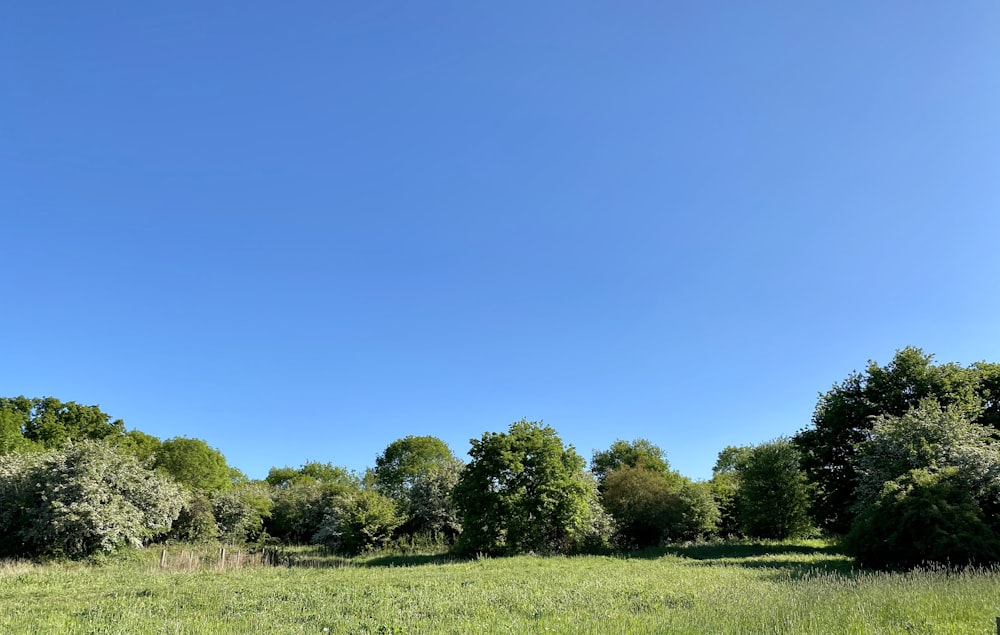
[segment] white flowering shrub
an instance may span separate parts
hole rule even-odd
[[[120,454],[104,442],[83,441],[68,445],[62,450],[41,455],[9,455],[0,458],[0,530],[4,538],[1,544],[7,555],[25,555],[42,554],[75,557],[111,551],[127,545],[140,546],[167,532],[178,515],[184,500],[181,489],[170,479],[143,467],[134,456]]]

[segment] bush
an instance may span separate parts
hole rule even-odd
[[[924,469],[912,470],[898,479],[886,483],[875,502],[863,510],[856,519],[845,541],[845,548],[864,566],[885,569],[905,569],[932,563],[947,563],[954,565],[986,564],[1000,561],[1000,539],[987,523],[984,514],[969,490],[964,477],[956,467],[951,467],[934,472]]]
[[[205,542],[213,540],[219,535],[212,503],[203,493],[191,497],[184,503],[176,520],[173,524],[168,539],[180,542],[191,543]]]
[[[101,552],[109,552],[126,545],[139,546],[168,531],[180,512],[184,498],[179,487],[171,481],[141,466],[134,456],[120,454],[103,442],[84,441],[67,445],[64,450],[30,457],[14,455],[0,458],[0,505],[8,511],[11,504],[17,505],[16,511],[0,514],[1,530],[5,536],[6,555],[46,554],[79,557]]]
[[[336,552],[348,555],[354,555],[379,549],[387,545],[393,537],[393,532],[403,521],[394,501],[376,491],[370,490],[362,490],[343,497],[329,509],[313,541],[324,545]]]
[[[658,545],[665,541],[693,540],[714,533],[719,515],[718,509],[707,488],[675,473],[664,473],[640,467],[622,467],[607,473],[604,483],[603,505],[616,521],[618,542],[625,548],[640,548]]]
[[[739,481],[736,505],[739,510],[741,531],[748,537],[771,539],[784,539],[805,535],[813,528],[809,514],[810,502],[810,488],[799,462],[799,453],[788,439],[779,439],[752,447],[738,459],[737,472]]]

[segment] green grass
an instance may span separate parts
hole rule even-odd
[[[861,633],[995,633],[995,617],[1000,611],[1000,571],[881,573],[859,572],[827,542],[803,541],[794,543],[707,545],[645,551],[626,557],[524,557],[459,562],[435,555],[383,556],[349,561],[302,551],[291,553],[291,566],[261,566],[243,553],[227,553],[228,569],[219,570],[218,552],[191,553],[174,547],[160,569],[160,550],[135,553],[98,564],[66,563],[35,564],[20,562],[0,563],[0,632],[5,633],[461,633]]]

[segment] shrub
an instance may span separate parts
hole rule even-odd
[[[335,552],[347,555],[354,555],[382,548],[392,540],[393,532],[403,521],[394,501],[374,490],[361,490],[343,497],[329,509],[313,541],[326,545]]]
[[[997,535],[988,525],[981,509],[967,487],[965,478],[956,467],[951,467],[934,472],[923,469],[912,470],[899,478],[886,483],[876,500],[858,515],[845,541],[845,548],[864,566],[886,569],[904,569],[934,563],[949,563],[953,565],[985,564],[1000,561],[1000,542]]]
[[[0,461],[0,491],[5,508],[9,501],[20,505],[19,511],[3,515],[1,531],[7,536],[6,548],[19,547],[21,554],[49,554],[76,557],[111,551],[126,545],[139,546],[168,531],[179,513],[184,499],[180,488],[170,480],[142,467],[134,456],[120,454],[103,442],[85,441],[68,445],[63,450],[34,457],[3,457]]]

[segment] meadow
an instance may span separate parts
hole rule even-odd
[[[520,557],[458,561],[443,555],[385,555],[345,560],[306,550],[276,553],[276,565],[264,564],[259,554],[230,550],[222,564],[218,550],[177,547],[127,552],[96,562],[0,562],[0,633],[174,634],[325,633],[853,633],[993,633],[1000,606],[1000,570],[950,571],[943,569],[897,573],[858,571],[833,545],[816,540],[768,544],[706,544],[612,556]]]

